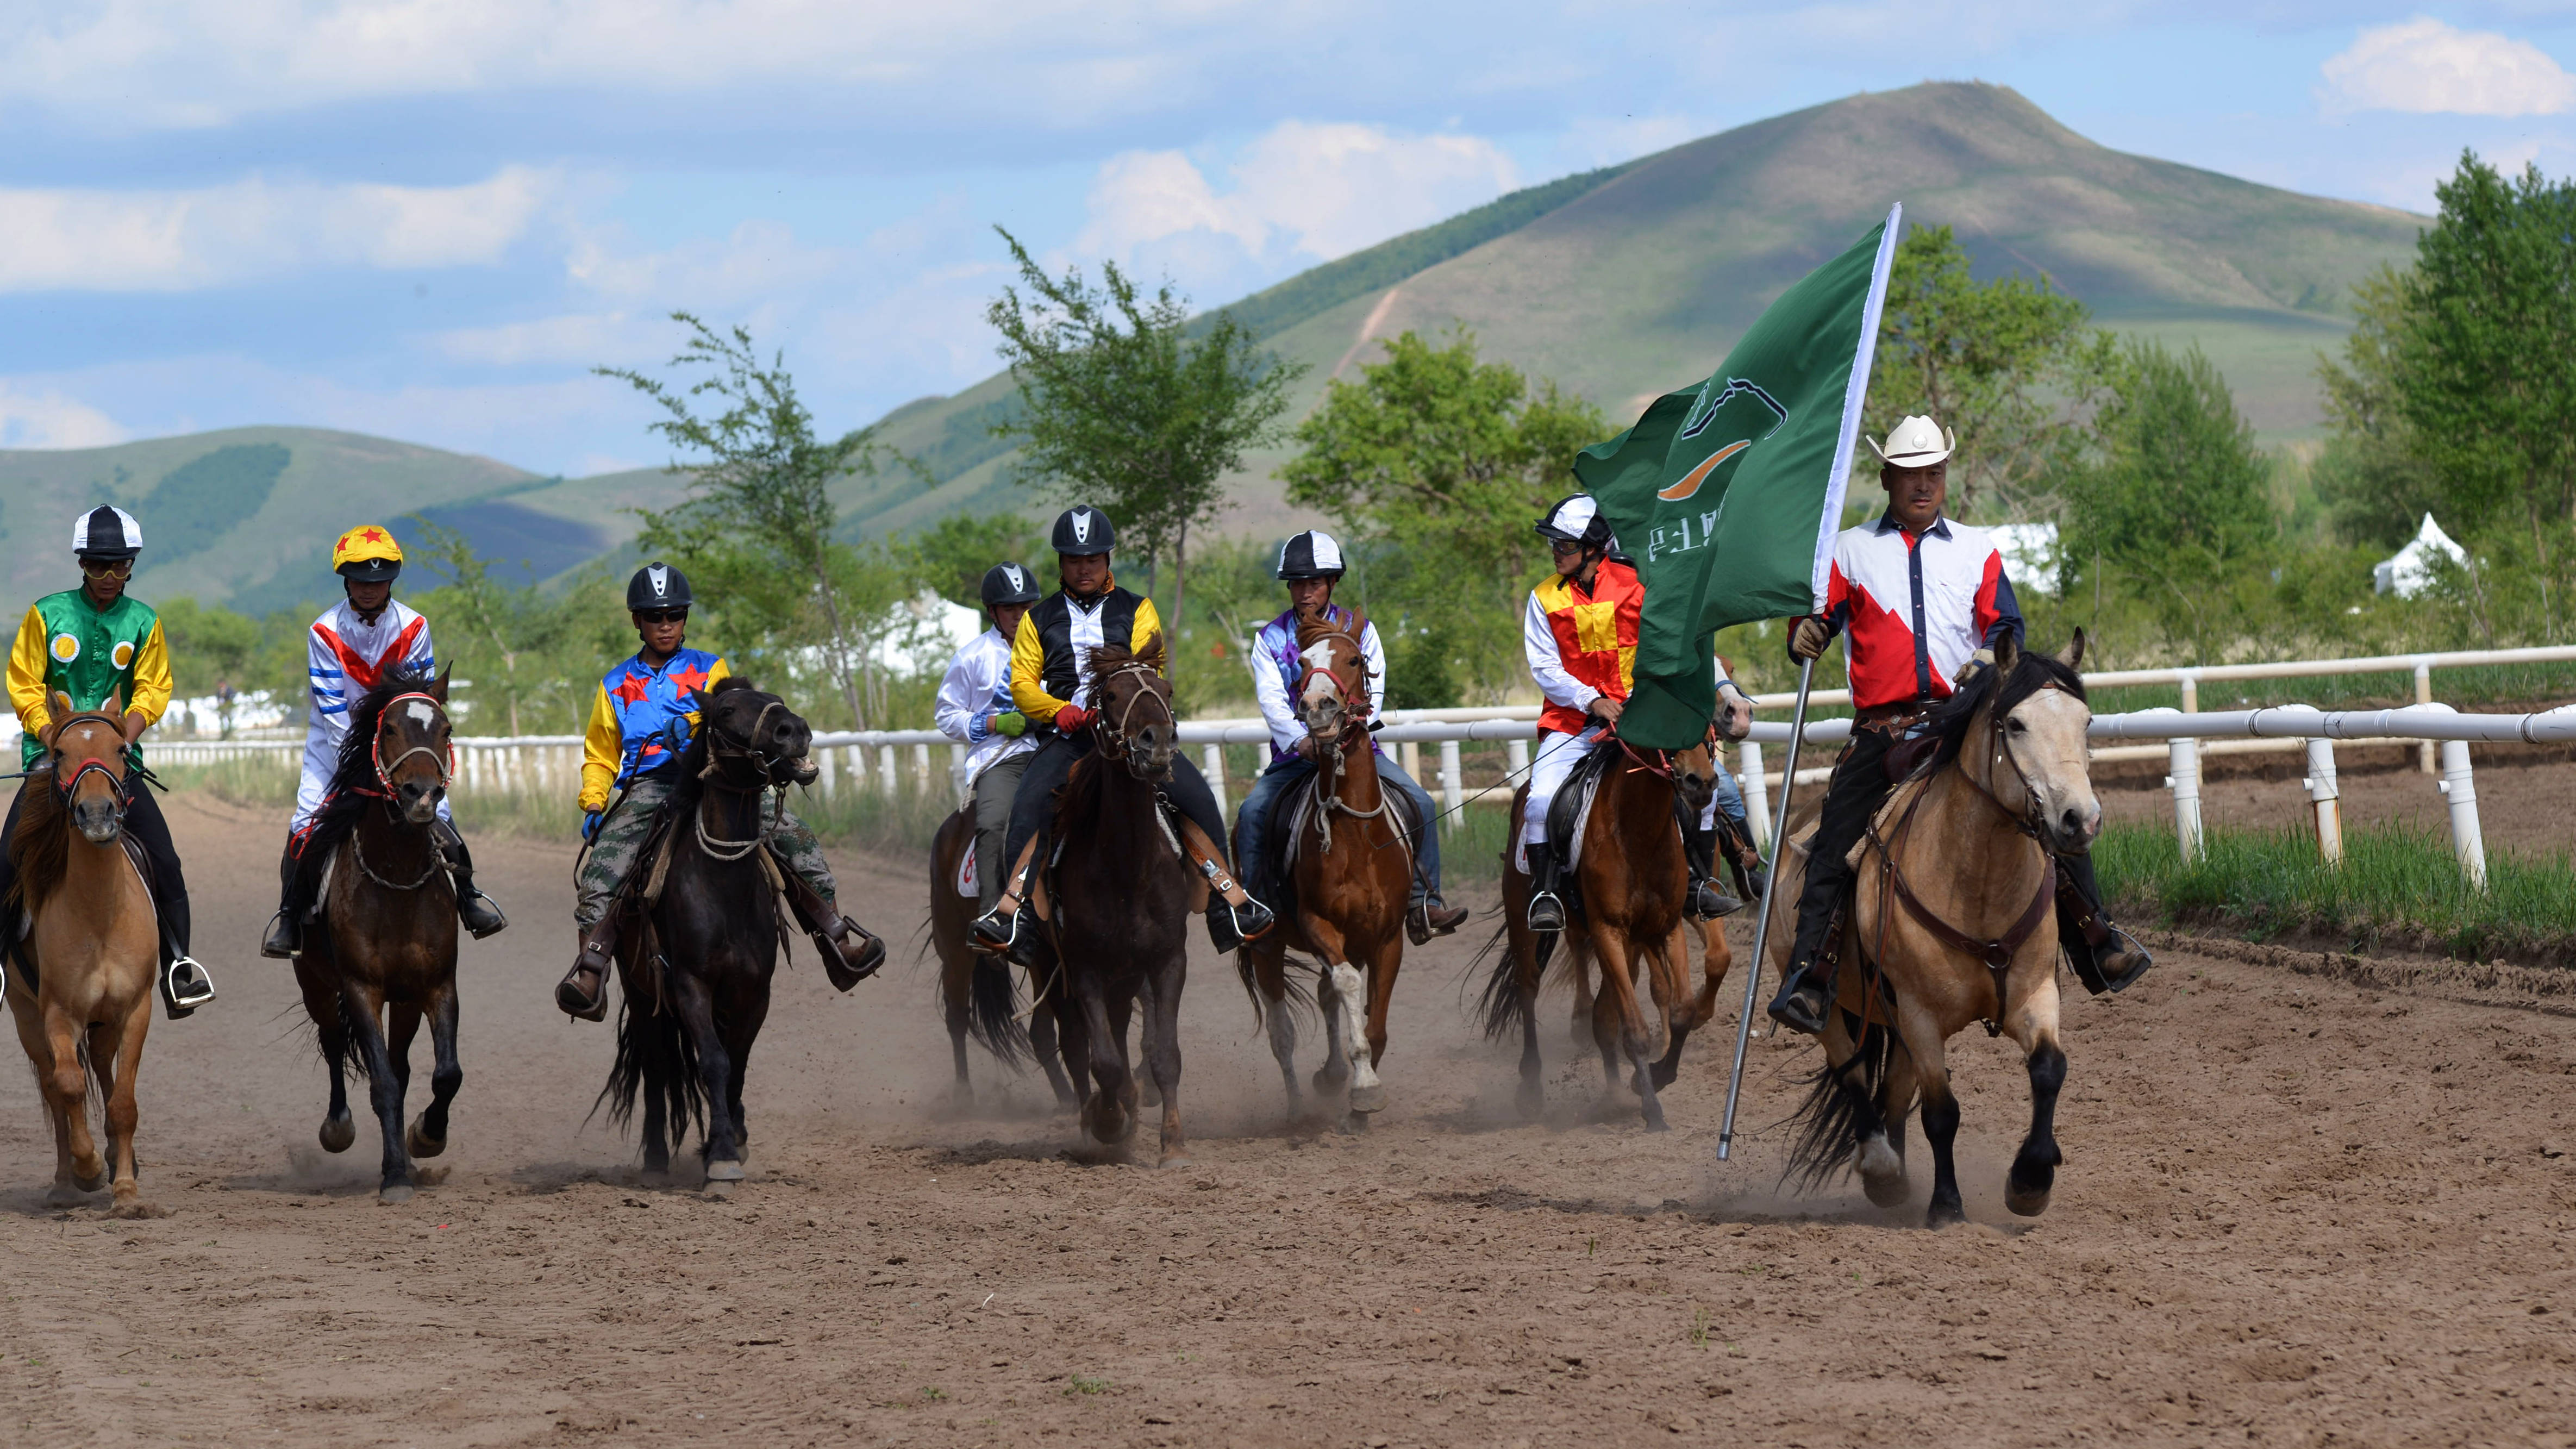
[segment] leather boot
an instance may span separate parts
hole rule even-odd
[[[1558,893],[1558,868],[1551,846],[1543,842],[1529,844],[1526,848],[1530,869],[1531,893],[1526,912],[1527,926],[1534,932],[1563,932],[1567,923],[1565,907]]]
[[[432,833],[455,889],[459,921],[475,939],[484,939],[506,928],[508,921],[495,902],[475,888],[472,862],[464,841],[451,822],[441,819],[432,824]]]
[[[1452,934],[1470,916],[1468,909],[1450,907],[1435,894],[1421,897],[1410,902],[1406,918],[1406,932],[1411,943],[1419,946],[1436,937]]]
[[[881,968],[887,953],[883,942],[843,915],[808,882],[780,864],[780,874],[792,912],[811,937],[832,985],[844,993]]]
[[[1834,997],[1839,938],[1843,928],[1843,911],[1839,906],[1828,915],[1821,932],[1809,939],[1803,931],[1793,944],[1790,968],[1785,972],[1782,987],[1767,1009],[1772,1019],[1789,1028],[1810,1035],[1822,1036]]]
[[[976,949],[1002,954],[1017,965],[1033,965],[1038,922],[1021,893],[1026,889],[1040,838],[1033,836],[1023,847],[993,907],[983,913],[970,926],[970,942]]]
[[[167,1018],[175,1021],[193,1015],[195,1009],[216,999],[210,977],[202,965],[191,958],[165,927],[163,931],[163,962],[159,984]]]
[[[582,937],[576,963],[556,989],[555,997],[558,1007],[577,1020],[603,1021],[607,1007],[607,984],[613,968],[617,912],[614,907]]]
[[[274,959],[292,959],[301,951],[301,913],[290,903],[281,906],[270,924],[261,946],[261,956]]]
[[[2091,995],[2117,993],[2133,983],[2153,965],[2153,958],[2140,943],[2109,922],[2105,913],[2086,897],[2065,868],[2060,868],[2057,890],[2061,942],[2077,975]]]
[[[1184,817],[1178,817],[1179,831],[1188,854],[1210,887],[1211,900],[1205,914],[1211,942],[1220,955],[1237,949],[1245,942],[1261,938],[1277,923],[1274,913],[1256,899],[1224,869],[1223,856],[1196,823]]]

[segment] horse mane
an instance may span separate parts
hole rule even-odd
[[[376,778],[375,742],[385,709],[400,695],[423,692],[435,679],[429,671],[391,672],[349,706],[349,721],[322,807],[318,810],[302,847],[302,858],[320,862],[354,833],[360,816],[370,800],[381,797],[382,787]]]
[[[1921,771],[1926,775],[1949,764],[1959,755],[1970,724],[1980,709],[1990,705],[1997,716],[2004,715],[2042,689],[2055,687],[2083,701],[2088,697],[2080,674],[2050,654],[2026,647],[2018,649],[2011,669],[1987,668],[1927,713],[1923,729],[1941,742]]]
[[[1141,648],[1105,643],[1087,652],[1093,676],[1131,664],[1142,664],[1152,669],[1159,675],[1165,671],[1167,664],[1166,642],[1163,633],[1158,630],[1149,636],[1145,645]]]
[[[1366,617],[1356,610],[1348,610],[1349,621],[1346,625],[1333,622],[1329,608],[1312,618],[1298,620],[1296,642],[1301,651],[1328,636],[1339,634],[1349,636],[1357,645],[1367,627]]]
[[[68,871],[68,848],[71,829],[68,806],[53,785],[50,771],[30,775],[21,787],[19,824],[9,843],[8,852],[16,880],[11,894],[31,918],[61,885]]]

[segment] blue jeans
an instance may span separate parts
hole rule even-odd
[[[1278,755],[1251,786],[1239,810],[1235,828],[1235,859],[1247,888],[1258,888],[1268,864],[1263,854],[1270,815],[1281,795],[1313,774],[1316,767],[1301,755]],[[1392,757],[1380,753],[1375,764],[1382,785],[1402,792],[1412,803],[1416,818],[1427,826],[1415,840],[1417,862],[1409,903],[1422,900],[1426,891],[1435,899],[1440,893],[1440,848],[1437,812],[1425,790],[1408,777]]]
[[[1716,782],[1712,802],[1714,811],[1703,811],[1702,829],[1714,827],[1714,812],[1723,812],[1734,824],[1738,832],[1748,841],[1752,840],[1745,803],[1734,777],[1721,760],[1716,775]],[[1768,842],[1755,842],[1757,850]]]

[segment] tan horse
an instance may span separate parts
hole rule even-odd
[[[31,991],[24,955],[12,953],[8,998],[23,1046],[34,1068],[57,1145],[57,1172],[46,1203],[69,1207],[104,1185],[112,1187],[116,1216],[150,1216],[156,1210],[139,1198],[134,1142],[138,1120],[136,1077],[150,1019],[159,959],[159,931],[150,892],[122,837],[126,779],[122,701],[114,694],[95,712],[76,711],[67,695],[56,691],[50,704],[54,722],[41,736],[47,759],[22,785],[20,822],[11,847],[22,902],[33,924],[29,939],[40,984]],[[108,1152],[103,1158],[88,1122],[87,1093],[92,1076],[105,1103]]]
[[[951,1040],[954,1069],[953,1103],[962,1108],[974,1103],[965,1048],[970,1034],[1006,1065],[1018,1070],[1033,1055],[1048,1077],[1059,1106],[1069,1111],[1077,1101],[1060,1059],[1052,1005],[1043,999],[1032,1005],[1025,1028],[1018,1019],[1010,963],[1000,955],[973,950],[969,934],[976,896],[959,893],[958,884],[975,844],[974,806],[970,803],[949,816],[934,836],[930,856],[931,891],[926,948],[937,956],[944,1020]]]
[[[1319,618],[1301,623],[1297,641],[1306,666],[1293,691],[1297,710],[1312,739],[1330,742],[1307,786],[1313,803],[1293,842],[1296,907],[1275,930],[1237,952],[1237,967],[1266,1027],[1293,1108],[1302,1100],[1294,1064],[1296,1033],[1287,968],[1292,948],[1320,962],[1316,998],[1326,1029],[1329,1055],[1313,1080],[1317,1091],[1328,1096],[1347,1087],[1347,1111],[1363,1123],[1388,1100],[1375,1069],[1386,1049],[1388,1008],[1406,944],[1404,918],[1415,865],[1395,794],[1383,788],[1367,723],[1369,683],[1360,637],[1366,623],[1355,615],[1347,627]]]
[[[2067,1064],[2059,1039],[2054,853],[2083,852],[2099,832],[2102,810],[2089,781],[2085,734],[2091,716],[2076,667],[2085,645],[2079,630],[2060,657],[1999,645],[1996,664],[1935,710],[1926,728],[1943,740],[1937,753],[1890,797],[1856,852],[1857,890],[1824,1043],[1827,1059],[1800,1111],[1790,1170],[1812,1187],[1853,1168],[1873,1203],[1893,1207],[1908,1200],[1902,1124],[1918,1099],[1936,1164],[1928,1220],[1935,1226],[1964,1218],[1952,1150],[1961,1114],[1946,1069],[1946,1040],[1975,1023],[2011,1037],[2024,1054],[2032,1095],[2032,1122],[2007,1177],[2007,1206],[2025,1217],[2045,1210],[2061,1158],[2052,1118]],[[1785,966],[1804,857],[1799,853],[1773,891],[1772,965]]]

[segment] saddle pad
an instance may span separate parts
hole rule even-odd
[[[1588,821],[1600,785],[1620,751],[1615,739],[1606,735],[1585,753],[1551,802],[1547,823],[1549,841],[1569,872],[1579,864]]]

